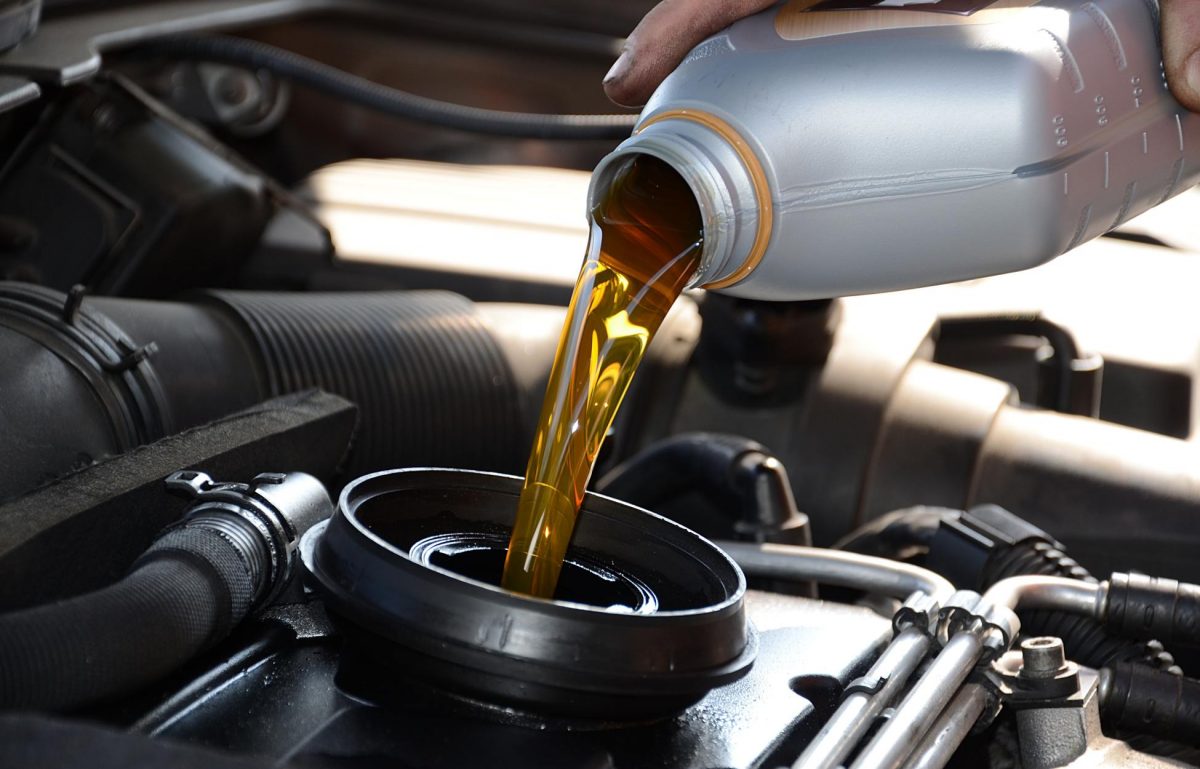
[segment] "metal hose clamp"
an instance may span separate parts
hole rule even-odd
[[[292,574],[299,559],[296,550],[301,535],[314,525],[332,515],[333,508],[324,486],[313,476],[303,473],[265,473],[257,475],[249,484],[215,482],[204,472],[182,471],[170,475],[165,481],[168,491],[195,501],[177,526],[202,525],[214,530],[237,547],[242,552],[261,593],[255,596],[255,605],[263,605],[279,594]]]
[[[1020,622],[1015,612],[1006,606],[992,602],[972,591],[957,591],[940,610],[936,625],[935,639],[943,646],[955,635],[961,632],[971,632],[979,635],[986,651],[981,662],[989,663],[1009,649],[1020,628]]]

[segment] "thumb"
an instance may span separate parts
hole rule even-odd
[[[607,95],[615,103],[626,106],[639,106],[645,103],[657,86],[682,60],[689,51],[703,40],[739,19],[770,7],[777,0],[663,0],[646,15],[627,39],[623,52],[606,77],[603,84]]]
[[[1164,65],[1168,83],[1173,94],[1179,102],[1190,110],[1200,112],[1200,0],[1162,0],[1161,4]]]

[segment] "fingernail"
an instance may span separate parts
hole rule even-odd
[[[630,58],[627,50],[622,52],[603,79],[605,85],[617,82],[625,77],[630,65]]]
[[[1186,81],[1192,91],[1200,95],[1200,49],[1190,55],[1186,61],[1184,71]]]

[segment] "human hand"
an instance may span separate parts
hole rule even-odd
[[[1162,0],[1161,5],[1164,66],[1171,91],[1178,101],[1190,110],[1200,112],[1200,0]]]
[[[696,44],[737,20],[771,6],[775,0],[663,0],[645,16],[628,38],[621,55],[604,80],[605,91],[611,100],[626,107],[643,105],[657,86],[682,60]],[[1177,100],[1191,110],[1200,112],[1200,0],[1161,0],[1163,56],[1168,83]]]
[[[639,106],[645,103],[658,85],[676,68],[689,51],[701,41],[738,20],[771,6],[776,0],[661,0],[639,23],[627,39],[621,54],[604,79],[604,91],[613,102],[625,106]],[[1176,0],[1176,2],[1200,3],[1200,0]]]

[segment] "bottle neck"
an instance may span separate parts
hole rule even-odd
[[[747,158],[744,144],[735,133],[733,142],[721,128],[685,115],[670,114],[644,121],[636,133],[601,161],[593,173],[588,197],[590,211],[605,194],[622,162],[640,154],[651,155],[671,166],[685,181],[695,197],[701,216],[704,240],[700,266],[688,286],[719,289],[734,284],[749,274],[762,256],[769,235],[770,197],[756,157]],[[760,222],[764,221],[761,200],[766,204],[766,234]],[[758,169],[759,179],[755,179],[748,166]]]

